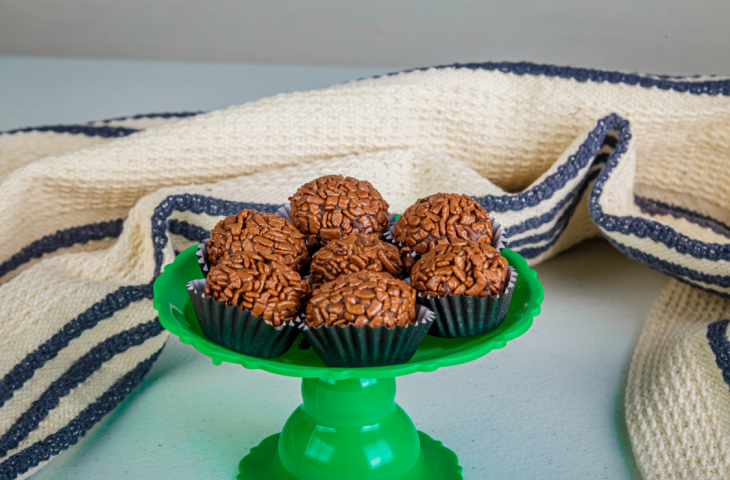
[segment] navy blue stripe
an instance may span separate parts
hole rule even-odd
[[[541,215],[529,219],[520,224],[509,227],[504,231],[507,238],[531,230],[538,228],[544,224],[552,221],[557,213],[562,210],[565,205],[569,202],[575,202],[579,200],[582,195],[582,193],[576,197],[577,193],[582,190],[584,184],[579,184],[568,194],[564,197],[549,211]],[[605,164],[609,156],[608,152],[597,155],[592,167]],[[597,170],[589,173],[588,175],[597,175]],[[513,247],[513,241],[510,239],[510,247]]]
[[[180,235],[191,241],[201,242],[210,236],[210,232],[196,225],[191,224],[186,221],[171,219],[168,223],[169,232],[173,234]]]
[[[176,112],[158,113],[140,114],[132,116],[124,117],[117,117],[103,120],[99,122],[88,122],[91,123],[109,123],[115,121],[135,120],[157,118],[162,118],[166,119],[173,118],[184,118],[198,115],[205,112],[201,111],[194,111],[190,112]]]
[[[89,224],[58,231],[33,242],[24,248],[4,262],[0,263],[0,277],[15,269],[34,258],[39,258],[46,254],[81,243],[112,237],[117,237],[122,233],[124,219],[117,219],[112,221]]]
[[[0,408],[13,396],[14,391],[22,387],[25,382],[33,376],[35,371],[40,368],[48,361],[56,357],[60,350],[66,347],[70,341],[78,337],[85,331],[95,326],[101,321],[112,316],[115,312],[127,307],[132,303],[144,299],[151,299],[153,295],[152,290],[152,283],[139,286],[125,286],[109,294],[102,300],[96,303],[87,310],[65,325],[62,329],[34,351],[29,354],[0,380]]]
[[[710,294],[715,295],[726,298],[730,298],[729,294],[712,289],[702,286],[691,281],[686,279],[687,278],[672,275],[668,275],[671,277],[682,283],[686,284],[694,288],[705,292]]]
[[[730,298],[730,294],[729,294],[705,287],[688,280],[682,277],[678,277],[673,275],[669,275],[674,278],[678,281],[682,283],[686,284],[696,289],[703,291],[707,293],[725,298]]]
[[[519,253],[526,258],[534,258],[551,248],[561,237],[568,225],[568,224],[591,182],[598,176],[599,171],[597,170],[592,172],[582,181],[574,200],[556,222],[554,226],[546,232],[516,240],[509,240],[509,247]],[[538,247],[519,249],[515,248],[523,245],[538,243],[552,238],[550,242]]]
[[[706,336],[710,346],[715,356],[716,364],[722,373],[725,383],[730,386],[730,343],[727,338],[727,328],[730,320],[723,320],[715,322],[709,324]]]
[[[703,215],[688,209],[643,197],[635,196],[635,202],[642,212],[652,215],[670,215],[676,218],[681,218],[709,229],[721,235],[730,237],[730,226],[708,216]]]
[[[668,272],[662,272],[680,282],[702,291],[715,295],[726,298],[730,298],[730,294],[706,287],[698,284],[692,281],[685,277]],[[618,249],[623,252],[624,246],[608,236],[604,237],[614,246]],[[655,268],[651,265],[647,264],[648,267]],[[642,261],[637,258],[636,261]]]
[[[692,239],[675,231],[670,227],[657,222],[631,216],[617,216],[605,214],[599,202],[604,186],[612,171],[617,165],[620,157],[626,150],[631,137],[629,122],[614,114],[607,118],[607,122],[611,124],[613,129],[618,130],[619,140],[616,151],[611,154],[609,160],[596,181],[589,200],[591,218],[601,228],[610,232],[619,232],[626,235],[632,235],[639,238],[649,238],[654,241],[661,243],[681,254],[689,255],[695,258],[714,261],[721,260],[730,261],[730,244],[706,243]]]
[[[593,131],[589,133],[585,142],[579,147],[577,152],[569,157],[568,161],[559,167],[556,172],[550,175],[541,183],[519,194],[498,196],[490,195],[473,198],[478,201],[490,212],[497,212],[518,211],[539,205],[543,201],[550,198],[569,181],[579,175],[580,171],[588,165],[590,161],[596,157],[615,121],[615,115],[610,115],[598,121]]]
[[[45,126],[23,128],[0,132],[0,135],[5,134],[12,134],[30,132],[36,131],[41,132],[53,132],[57,133],[82,134],[88,136],[96,136],[106,138],[116,138],[128,136],[139,131],[138,129],[119,127],[102,126],[96,127],[88,125],[49,125]]]
[[[48,413],[57,406],[62,398],[102,367],[105,362],[135,346],[140,345],[147,340],[160,334],[164,330],[156,317],[155,319],[113,336],[100,343],[79,359],[68,370],[49,386],[47,390],[36,400],[32,404],[6,432],[0,439],[0,458],[4,457],[8,451],[14,449],[31,432],[36,429],[41,421],[47,417]]]
[[[727,288],[730,288],[730,275],[712,275],[688,268],[684,266],[666,261],[637,249],[627,246],[612,239],[612,242],[617,248],[630,257],[659,271],[677,278],[684,277],[688,279]]]
[[[119,380],[97,400],[86,408],[67,425],[55,433],[17,453],[0,464],[0,480],[12,480],[74,444],[95,424],[105,415],[113,409],[140,383],[162,351],[161,348],[148,359],[141,362]]]
[[[107,125],[94,126],[93,123],[109,123],[114,121],[135,120],[151,118],[182,118],[194,116],[204,112],[197,111],[195,112],[183,112],[161,113],[142,114],[129,117],[120,117],[103,120],[99,122],[89,122],[89,124],[57,125],[50,125],[34,127],[21,128],[5,131],[0,131],[0,135],[5,134],[11,134],[38,131],[43,132],[68,133],[77,135],[82,134],[88,136],[97,136],[105,138],[116,138],[128,136],[141,130],[125,127],[111,127]]]
[[[663,75],[646,75],[561,66],[536,64],[528,62],[484,62],[478,63],[453,64],[431,67],[426,67],[387,74],[388,76],[417,71],[425,71],[431,69],[444,69],[448,68],[495,71],[520,75],[542,76],[576,80],[580,82],[590,82],[635,85],[645,88],[655,88],[699,95],[730,95],[730,80],[710,80],[694,82],[683,81],[681,77],[675,77]]]
[[[606,137],[603,143],[611,148],[615,149],[618,143],[618,139],[616,136],[612,136],[610,132]],[[608,156],[608,153],[604,155]]]
[[[162,265],[163,250],[168,240],[167,231],[168,219],[173,211],[190,211],[197,214],[205,213],[214,216],[234,215],[243,209],[251,209],[263,212],[274,213],[281,205],[264,204],[245,202],[237,202],[213,198],[195,194],[171,195],[157,206],[151,219],[155,259],[156,265],[155,276],[159,275]]]

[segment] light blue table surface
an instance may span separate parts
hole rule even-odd
[[[546,293],[543,311],[528,334],[481,359],[465,365],[398,378],[398,400],[419,428],[458,453],[466,479],[637,479],[621,418],[621,392],[632,353],[652,304],[667,281],[665,277],[626,258],[603,241],[590,241],[536,267]],[[210,360],[172,337],[143,384],[81,440],[76,448],[63,453],[35,475],[32,480],[69,479],[233,479],[240,458],[267,436],[277,432],[301,400],[299,380],[228,365],[214,367]],[[393,70],[388,68],[297,66],[79,59],[54,59],[0,56],[0,130],[32,125],[79,122],[150,112],[215,109],[277,93],[314,88]]]

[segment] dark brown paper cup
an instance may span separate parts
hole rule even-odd
[[[412,358],[421,342],[433,324],[433,313],[421,305],[416,305],[417,322],[403,327],[397,326],[391,329],[384,326],[374,328],[367,325],[358,328],[351,324],[344,327],[339,326],[310,328],[303,324],[301,326],[306,339],[327,367],[368,367],[394,365],[406,363]]]
[[[444,338],[461,338],[475,336],[490,332],[498,327],[506,318],[517,278],[517,274],[512,267],[508,267],[509,278],[505,292],[499,293],[497,297],[488,296],[484,297],[462,295],[448,295],[444,297],[431,297],[418,295],[417,302],[425,306],[434,312],[435,320],[428,334]]]
[[[250,311],[242,310],[236,306],[231,306],[226,303],[204,295],[206,280],[195,280],[188,283],[188,292],[201,329],[206,336],[215,343],[236,352],[259,358],[273,358],[281,356],[291,347],[299,332],[298,328],[294,322],[287,323],[277,328],[265,322],[263,318],[253,316]]]

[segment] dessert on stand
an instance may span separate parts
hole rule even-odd
[[[217,364],[227,362],[280,375],[302,378],[302,403],[292,414],[280,432],[265,439],[240,461],[238,480],[455,480],[463,478],[456,454],[416,428],[407,414],[395,403],[396,377],[474,361],[526,332],[540,311],[544,291],[534,272],[520,255],[506,248],[501,226],[477,201],[466,195],[438,193],[417,201],[401,217],[388,214],[388,204],[370,182],[330,174],[303,185],[275,215],[246,209],[222,219],[204,242],[181,252],[154,282],[154,303],[162,326]]]
[[[427,335],[409,362],[405,364],[375,367],[327,368],[312,348],[308,348],[301,333],[285,354],[277,358],[265,359],[243,355],[212,342],[201,331],[187,289],[188,281],[204,278],[196,257],[197,246],[180,253],[173,263],[167,266],[154,285],[154,304],[164,327],[203,354],[211,358],[214,365],[229,362],[251,369],[259,369],[275,374],[302,378],[303,403],[294,411],[281,432],[265,439],[240,461],[239,480],[292,480],[391,479],[446,480],[462,478],[456,455],[426,434],[417,431],[407,414],[394,402],[396,377],[419,372],[427,372],[476,360],[526,332],[539,312],[543,297],[542,286],[523,258],[506,248],[501,252],[519,275],[506,319],[495,330],[479,336],[453,339]]]

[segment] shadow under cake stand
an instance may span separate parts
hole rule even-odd
[[[457,456],[439,442],[417,430],[408,415],[395,403],[396,377],[419,372],[432,372],[440,368],[470,362],[487,354],[526,332],[539,312],[543,297],[543,289],[534,272],[520,255],[506,248],[502,253],[519,274],[507,317],[497,329],[481,336],[459,339],[444,339],[427,335],[410,361],[401,365],[359,368],[330,368],[325,366],[312,348],[307,348],[301,335],[285,355],[274,359],[261,359],[240,354],[213,343],[201,331],[186,289],[187,282],[203,277],[196,258],[196,245],[179,254],[154,283],[154,308],[158,311],[161,324],[180,339],[211,359],[214,365],[228,362],[281,375],[301,378],[303,403],[291,415],[281,432],[265,439],[240,461],[238,480],[454,480],[462,478]]]

